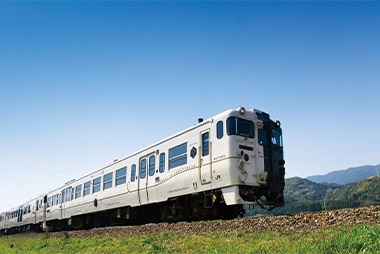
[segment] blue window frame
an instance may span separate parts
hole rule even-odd
[[[223,121],[219,121],[217,124],[217,138],[220,139],[223,137]]]
[[[77,198],[81,197],[81,195],[82,185],[78,185],[77,187],[76,185],[75,192],[75,198]]]
[[[161,153],[160,156],[159,168],[159,172],[161,173],[165,171],[165,153]]]
[[[169,169],[171,169],[182,165],[187,164],[187,143],[185,143],[180,145],[179,145],[170,149],[169,150]]]
[[[155,157],[153,154],[151,157],[150,155],[149,162],[149,176],[153,176],[155,173]]]
[[[144,160],[141,160],[140,165],[140,177],[141,179],[145,179],[146,175],[146,159],[142,159]]]
[[[123,167],[125,168],[122,168],[118,170],[116,170],[116,181],[115,186],[121,185],[125,183],[126,183],[126,177],[127,171],[127,167]]]
[[[90,194],[90,190],[91,182],[89,181],[85,183],[84,184],[83,197]]]
[[[209,154],[209,132],[202,134],[202,156],[208,156]]]
[[[111,172],[103,176],[103,190],[105,190],[111,188],[112,188],[113,172]]]
[[[136,179],[136,166],[134,163],[131,167],[131,182],[134,182]]]
[[[99,177],[93,180],[93,193],[99,192],[101,187],[101,177]]]

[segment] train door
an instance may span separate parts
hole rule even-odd
[[[148,156],[146,156],[141,158],[140,157],[139,166],[138,186],[138,195],[139,203],[140,205],[148,203],[149,199],[148,196],[147,187],[148,183],[147,168],[147,164]]]
[[[66,209],[68,204],[69,203],[67,202],[71,200],[71,196],[72,188],[71,186],[67,188],[63,190],[62,190],[61,194],[62,198],[60,208],[61,206],[61,219],[65,218],[66,216]]]
[[[262,129],[259,129],[258,132],[259,137],[258,139],[259,145],[263,146],[264,164],[264,171],[268,173],[267,181],[270,181],[271,183],[271,177],[272,177],[270,173],[272,171],[271,168],[271,143],[270,136],[271,138],[270,131],[266,126]]]
[[[60,197],[60,205],[61,215],[60,219],[64,218],[64,210],[65,212],[64,201],[66,196],[65,194],[65,190],[63,190],[60,195],[61,199]]]
[[[19,208],[18,213],[17,222],[22,222],[23,208]]]
[[[200,151],[200,164],[200,172],[201,184],[206,184],[211,183],[212,171],[211,173],[212,168],[211,159],[211,153],[210,130],[208,129],[201,132],[200,133],[201,144]]]

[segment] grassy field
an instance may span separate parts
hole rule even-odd
[[[89,237],[81,239],[77,238],[50,238],[46,236],[40,236],[31,238],[11,237],[3,236],[0,240],[0,253],[380,253],[380,226],[358,225],[352,228],[342,227],[333,229],[318,233],[304,233],[284,232],[278,233],[272,232],[260,233],[240,232],[234,235],[211,232],[206,235],[198,235],[172,234],[168,232],[157,234],[141,236],[122,236],[113,238],[109,237]]]

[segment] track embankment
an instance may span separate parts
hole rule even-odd
[[[153,224],[137,226],[99,228],[88,230],[84,230],[61,232],[55,232],[49,233],[49,237],[76,237],[81,238],[90,236],[113,237],[132,235],[144,235],[163,232],[182,233],[196,235],[201,235],[208,234],[210,231],[227,234],[234,234],[238,232],[261,232],[272,231],[279,232],[283,231],[302,232],[319,232],[332,227],[341,226],[351,226],[364,223],[372,225],[376,224],[380,224],[380,206],[374,206],[370,207],[366,207],[307,213],[301,213],[292,215],[253,217],[240,219],[192,222],[186,222],[163,224]]]

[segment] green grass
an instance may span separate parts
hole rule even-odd
[[[236,234],[223,234],[215,232],[200,236],[181,234],[174,234],[167,232],[156,234],[141,236],[105,237],[70,238],[66,237],[60,238],[48,238],[44,236],[32,238],[22,238],[4,237],[0,238],[0,253],[380,253],[380,226],[358,225],[352,228],[342,227],[333,229],[318,233],[297,233],[288,231],[279,233],[271,232],[261,233],[239,232]]]

